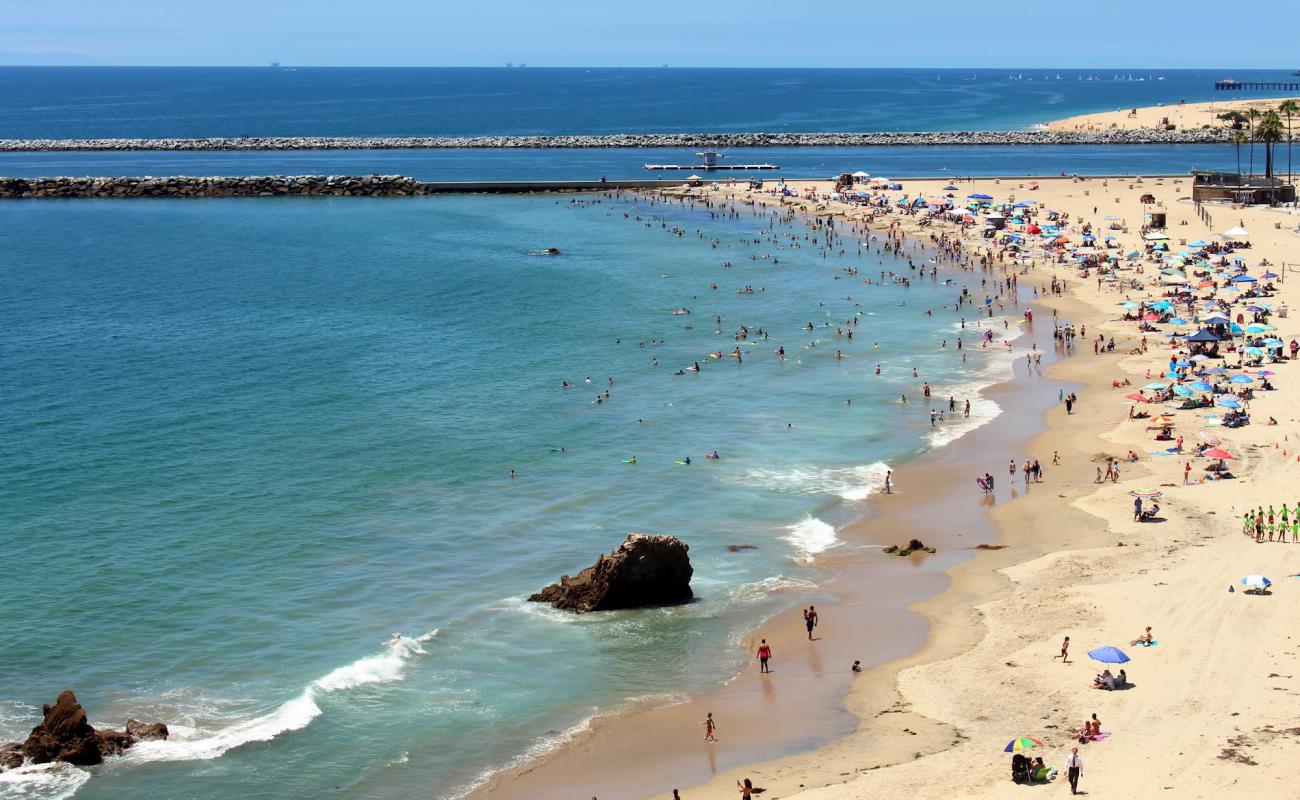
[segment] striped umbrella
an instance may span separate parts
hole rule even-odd
[[[1163,496],[1162,492],[1158,490],[1149,488],[1145,488],[1132,491],[1128,494],[1136,498],[1147,499],[1157,499]]]
[[[1201,440],[1213,446],[1220,444],[1222,440],[1217,436],[1207,432],[1199,432],[1197,435]]]
[[[1041,741],[1030,737],[1025,737],[1021,736],[1014,739],[1009,742],[1004,749],[1004,752],[1016,752],[1025,750],[1043,745]]]

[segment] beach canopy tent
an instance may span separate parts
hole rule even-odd
[[[1271,581],[1265,576],[1258,574],[1254,574],[1243,577],[1239,583],[1244,586],[1261,589],[1267,588],[1271,585]]]
[[[1087,652],[1089,657],[1096,661],[1104,663],[1125,663],[1131,660],[1125,653],[1118,648],[1113,646],[1104,646]]]
[[[994,198],[990,195],[979,193],[968,195],[968,199],[987,201],[990,201]]]
[[[1159,241],[1168,240],[1170,237],[1162,231],[1153,231],[1146,234],[1143,238],[1148,241]]]
[[[1206,329],[1202,329],[1185,337],[1185,341],[1198,343],[1219,342],[1221,337]]]

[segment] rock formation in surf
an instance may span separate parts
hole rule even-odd
[[[127,731],[97,730],[89,724],[86,713],[70,689],[60,694],[54,705],[44,705],[44,720],[33,729],[27,740],[22,743],[11,743],[0,746],[0,768],[13,768],[22,764],[24,760],[37,764],[59,761],[85,766],[101,763],[105,757],[119,754],[139,740],[168,738],[168,728],[162,723],[146,724],[131,720],[127,723]]]
[[[930,553],[935,553],[937,549],[924,545],[919,539],[913,539],[905,546],[901,546],[895,545],[885,548],[883,552],[890,554],[896,554],[902,556],[907,556],[912,554],[921,552]]]
[[[583,570],[574,577],[563,576],[559,583],[550,585],[530,597],[530,601],[550,603],[560,609],[582,612],[668,605],[686,602],[694,596],[689,583],[693,574],[688,554],[688,545],[676,537],[663,535],[632,534],[609,554],[600,556],[594,565]]]

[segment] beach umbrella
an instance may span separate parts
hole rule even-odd
[[[1264,350],[1258,347],[1250,346],[1252,347],[1247,347],[1243,350],[1247,355],[1258,356],[1264,356],[1265,354]]]
[[[1087,652],[1087,655],[1094,660],[1104,663],[1125,663],[1131,660],[1123,651],[1116,647],[1112,646],[1105,646]]]
[[[1232,278],[1232,282],[1237,283],[1253,282],[1257,282],[1257,279],[1249,275],[1245,275],[1244,274]]]
[[[1162,414],[1155,417],[1150,420],[1153,424],[1158,425],[1173,424],[1174,420],[1169,415]]]
[[[1187,385],[1189,388],[1198,392],[1209,392],[1213,390],[1213,388],[1210,384],[1203,381],[1195,381]]]
[[[1221,443],[1220,437],[1207,432],[1199,432],[1197,435],[1199,439],[1211,445],[1217,445]]]
[[[1240,226],[1236,226],[1223,232],[1223,236],[1237,239],[1248,238],[1249,234],[1248,230]]]
[[[1245,331],[1248,333],[1261,333],[1266,331],[1267,329],[1264,325],[1257,323],[1246,325]]]
[[[1265,279],[1270,279],[1274,278],[1279,277],[1277,274],[1270,271],[1266,272],[1263,276]]]
[[[1274,348],[1279,348],[1285,346],[1281,339],[1273,338],[1269,338],[1264,340],[1265,347]]]
[[[1271,586],[1271,581],[1265,576],[1258,574],[1253,574],[1244,577],[1240,580],[1241,585],[1256,588],[1263,589]]]
[[[1208,244],[1207,242],[1200,240],[1196,240],[1189,243],[1189,247],[1199,248],[1207,246]]]
[[[1203,354],[1199,354],[1194,355],[1188,359],[1192,362],[1197,363],[1207,360],[1209,357]]]
[[[1106,221],[1117,221],[1119,218],[1113,215],[1107,215],[1102,218]]]
[[[1004,749],[1004,752],[1016,752],[1043,745],[1041,741],[1030,737],[1018,737],[1009,742]]]
[[[1246,384],[1253,383],[1254,379],[1247,375],[1240,374],[1230,378],[1228,383],[1239,384]]]
[[[1207,374],[1219,375],[1226,374],[1226,369],[1222,367],[1213,367],[1203,371]]]
[[[992,200],[992,196],[986,194],[978,193],[968,195],[968,199],[979,200],[983,201]]]
[[[1240,403],[1236,400],[1230,397],[1221,397],[1216,402],[1217,405],[1223,407],[1233,409],[1240,409],[1241,407]]]
[[[1125,395],[1126,398],[1138,402],[1146,403],[1150,403],[1151,400],[1139,393],[1136,392]]]
[[[1225,450],[1217,447],[1214,447],[1207,450],[1202,454],[1204,457],[1225,460],[1234,460],[1234,457]]]
[[[1195,394],[1192,390],[1182,385],[1175,385],[1172,389],[1173,393],[1181,397],[1190,397]]]
[[[1163,390],[1167,388],[1165,384],[1158,382],[1153,382],[1148,384],[1143,388],[1146,390]]]
[[[1144,499],[1157,499],[1163,497],[1163,492],[1150,488],[1145,488],[1132,491],[1129,493],[1132,497]]]

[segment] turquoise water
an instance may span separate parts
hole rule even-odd
[[[871,252],[824,258],[805,227],[777,227],[783,246],[750,244],[771,223],[748,216],[715,220],[707,210],[608,199],[587,204],[536,196],[401,199],[12,202],[0,227],[3,413],[0,417],[0,527],[6,534],[0,593],[12,624],[0,628],[0,741],[22,737],[59,690],[74,688],[96,724],[120,725],[128,715],[173,724],[171,742],[144,745],[90,773],[70,768],[0,776],[0,797],[186,797],[211,798],[455,796],[487,773],[556,742],[596,711],[716,685],[738,667],[731,644],[758,620],[816,585],[818,555],[840,544],[834,528],[862,514],[886,464],[950,439],[998,410],[978,397],[973,420],[932,429],[923,403],[897,404],[900,392],[920,400],[911,366],[943,396],[965,397],[1011,371],[1003,354],[938,347],[959,332],[950,305],[960,288],[927,280],[871,287],[840,272],[851,264],[870,274],[908,267]],[[577,618],[523,602],[529,592],[592,561],[631,531],[675,533],[690,542],[698,601],[683,607]],[[705,358],[738,345],[730,336],[742,323],[769,332],[770,340],[740,344],[745,360]],[[835,327],[862,313],[853,341],[835,337]],[[528,252],[554,245],[563,255],[542,258]],[[415,641],[386,649],[393,631]],[[757,544],[758,550],[730,554],[728,544]],[[592,404],[611,376],[610,401]],[[700,359],[702,372],[673,375]]]

